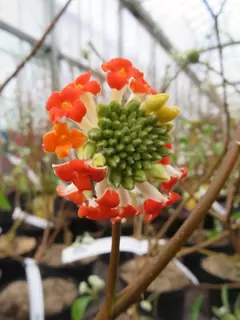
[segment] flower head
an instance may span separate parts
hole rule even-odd
[[[145,221],[149,222],[156,218],[164,208],[171,205],[180,199],[179,195],[171,191],[175,183],[187,175],[186,169],[177,170],[170,165],[170,157],[173,152],[172,147],[173,138],[170,133],[172,126],[171,122],[177,115],[179,111],[178,107],[164,106],[168,99],[168,94],[157,94],[146,81],[143,74],[127,59],[115,58],[103,64],[102,68],[107,74],[107,81],[112,91],[112,98],[110,102],[96,104],[95,97],[100,91],[100,86],[93,80],[89,80],[92,73],[88,72],[80,76],[59,93],[54,93],[47,103],[47,107],[51,113],[52,108],[58,108],[58,114],[55,110],[55,121],[64,115],[76,124],[76,120],[67,113],[64,102],[75,111],[76,104],[84,106],[85,110],[81,120],[77,121],[82,131],[75,129],[69,130],[67,124],[61,123],[56,124],[53,131],[44,135],[44,150],[50,152],[56,152],[60,158],[67,156],[71,148],[76,149],[76,159],[57,165],[52,166],[57,177],[67,184],[58,187],[58,193],[79,205],[78,216],[95,220],[110,219],[114,223],[128,217],[144,214]],[[121,102],[121,97],[129,85],[130,97],[126,104]],[[160,183],[161,188],[155,186],[155,182]],[[65,94],[71,92],[71,99]]]
[[[58,121],[60,118],[65,117],[77,122],[81,122],[82,118],[86,115],[86,108],[84,104],[80,101],[80,97],[82,92],[72,87],[67,86],[60,92],[56,91],[52,93],[47,102],[46,108],[49,112],[49,120],[54,123]]]
[[[87,138],[87,137],[84,133],[77,129],[73,128],[74,129],[69,129],[67,124],[65,123],[60,122],[56,124],[55,124],[53,129],[54,130],[44,135],[43,140],[43,145],[44,151],[49,152],[56,152],[57,157],[60,158],[64,158],[68,156],[71,148],[75,149],[81,147],[85,142]]]

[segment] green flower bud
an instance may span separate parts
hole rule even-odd
[[[133,112],[131,112],[128,117],[128,119],[136,119],[137,117],[137,112],[135,111]]]
[[[125,149],[125,145],[123,144],[118,144],[116,147],[116,151],[119,152],[124,150]]]
[[[155,146],[159,148],[163,146],[164,144],[165,146],[165,142],[160,140],[155,140],[154,143]]]
[[[138,110],[138,117],[140,118],[141,117],[145,117],[146,114],[144,110],[143,109],[139,109],[141,110]]]
[[[136,99],[131,100],[124,108],[127,109],[128,113],[130,113],[134,111],[138,111],[140,106],[140,101]]]
[[[174,124],[170,122],[169,123],[165,123],[163,126],[165,129],[166,127],[166,133],[170,132],[171,130],[174,126]]]
[[[114,159],[113,157],[109,158],[107,160],[108,165],[113,168],[116,168],[117,167],[117,163]]]
[[[130,129],[126,126],[124,126],[121,131],[122,135],[124,135],[128,133],[129,133]]]
[[[88,141],[83,147],[83,155],[86,160],[87,160],[91,159],[94,155],[96,151],[97,147],[96,149],[96,143],[92,141]]]
[[[148,151],[151,152],[153,152],[157,150],[157,147],[154,145],[149,145],[148,147]]]
[[[147,170],[151,168],[152,164],[152,162],[147,160],[146,160],[142,162],[142,168],[145,170]]]
[[[153,164],[151,168],[148,171],[148,172],[151,176],[152,177],[161,181],[161,182],[165,182],[169,181],[170,178],[165,169],[163,165],[161,164]]]
[[[103,117],[101,118],[100,118],[98,122],[98,126],[103,130],[106,129],[111,128],[112,124],[112,121],[108,118]]]
[[[98,128],[93,128],[89,130],[88,133],[89,138],[95,141],[97,141],[101,139],[101,130]]]
[[[126,159],[129,164],[132,165],[134,162],[134,158],[132,156],[128,156],[128,158]]]
[[[121,114],[119,118],[119,121],[123,123],[123,122],[127,120],[127,115],[125,114]]]
[[[142,168],[142,164],[141,161],[135,161],[133,165],[133,167],[136,171],[137,170]]]
[[[155,126],[152,131],[153,135],[154,134],[160,135],[165,133],[166,132],[166,128],[163,124],[162,126]]]
[[[97,144],[97,148],[99,151],[107,147],[108,145],[108,141],[106,140],[102,140]]]
[[[133,159],[137,161],[141,159],[141,155],[139,153],[136,153],[133,155]]]
[[[142,170],[136,170],[134,173],[134,180],[139,183],[142,183],[146,181],[147,179],[145,172]]]
[[[108,141],[108,144],[113,147],[117,145],[118,144],[118,140],[114,138],[110,138]]]
[[[144,146],[145,145],[148,146],[153,144],[155,142],[153,140],[146,138],[145,139],[144,138],[142,142]]]
[[[149,135],[148,134],[148,133],[145,129],[140,132],[139,133],[139,138],[143,138]]]
[[[152,115],[148,115],[145,119],[145,125],[153,125],[157,124],[158,121],[158,117],[154,114],[150,114]]]
[[[151,132],[148,136],[149,139],[154,140],[158,139],[158,135],[152,133]]]
[[[136,132],[137,132],[142,129],[142,125],[141,124],[138,124],[134,125],[131,129],[131,131]]]
[[[153,127],[152,126],[148,126],[143,129],[148,133],[150,133],[152,131]]]
[[[113,122],[112,125],[112,129],[117,130],[117,129],[121,129],[122,125],[120,121],[117,120]]]
[[[114,137],[118,139],[122,137],[122,132],[120,130],[116,130],[114,133]]]
[[[122,175],[120,171],[116,169],[111,169],[108,177],[109,182],[116,188],[118,189],[122,181]]]
[[[151,160],[152,158],[152,156],[148,153],[147,152],[142,154],[142,158],[145,160]]]
[[[158,153],[163,157],[169,156],[173,154],[173,151],[170,149],[162,147],[162,149],[161,147],[158,151]]]
[[[126,144],[128,144],[131,140],[132,139],[128,136],[124,136],[121,140],[121,143]]]
[[[111,101],[109,105],[109,106],[111,109],[111,111],[117,113],[115,114],[119,114],[121,112],[122,108],[120,104],[118,103],[120,102],[115,101]]]
[[[115,155],[112,157],[114,161],[118,164],[120,163],[120,157],[117,155]]]
[[[122,170],[124,170],[125,169],[127,165],[126,161],[122,160],[121,161],[119,164],[119,168]]]
[[[132,153],[136,150],[135,149],[131,144],[126,146],[126,151]]]
[[[160,152],[153,152],[151,153],[152,157],[152,161],[160,160],[162,157],[159,153]]]
[[[148,149],[148,147],[143,145],[142,143],[141,145],[137,147],[137,152],[142,153],[146,152]]]
[[[110,156],[114,154],[115,153],[115,149],[111,147],[106,149],[104,154],[107,156]]]
[[[123,187],[124,188],[128,190],[133,190],[134,188],[134,183],[135,185],[133,178],[131,177],[124,177],[122,183],[121,183]]]
[[[104,138],[108,138],[107,139],[112,137],[113,135],[113,131],[109,129],[104,129],[106,130],[103,130],[102,135]]]
[[[164,144],[165,144],[173,142],[173,140],[174,140],[172,136],[166,135],[159,135],[158,138],[159,140],[164,142]]]
[[[118,116],[116,112],[111,112],[110,115],[111,120],[114,121],[118,120]]]
[[[136,120],[131,118],[129,119],[128,120],[128,126],[131,127],[136,123]]]
[[[103,104],[98,104],[97,107],[97,113],[99,118],[103,117],[107,117],[110,113],[110,109],[109,105]]]
[[[124,171],[125,176],[129,177],[132,176],[132,170],[131,166],[126,166],[125,170]]]
[[[138,132],[134,131],[135,132],[131,132],[130,135],[131,139],[134,139],[138,137]]]
[[[124,151],[121,152],[117,155],[122,159],[123,159],[127,158],[128,154]]]
[[[137,146],[141,144],[142,142],[143,141],[139,138],[137,138],[133,140],[132,143],[133,146]]]

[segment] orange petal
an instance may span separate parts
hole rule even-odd
[[[74,102],[71,109],[68,111],[66,116],[70,119],[76,122],[80,123],[85,115],[87,111],[85,106],[82,102],[78,100],[79,101]]]
[[[93,80],[91,81],[90,81],[84,86],[84,90],[85,92],[89,92],[96,96],[96,95],[100,93],[101,89],[101,87],[99,83],[97,81]]]
[[[71,131],[71,136],[72,148],[78,148],[80,147],[86,142],[87,138],[85,134],[81,131],[77,129],[73,128]]]
[[[109,72],[107,75],[107,81],[109,86],[113,89],[120,90],[127,84],[128,78],[124,75],[120,75],[119,73],[113,72]]]
[[[51,95],[48,99],[46,105],[46,109],[49,110],[54,107],[60,108],[62,102],[61,93],[57,91],[56,91],[51,94]]]
[[[100,198],[96,199],[96,202],[101,206],[103,206],[109,208],[113,208],[118,206],[120,202],[120,198],[118,192],[114,190],[110,189],[107,189],[104,193]]]
[[[78,90],[70,86],[66,86],[61,92],[62,101],[73,103],[74,102],[78,99],[79,99],[82,94],[82,91],[80,90]]]
[[[131,67],[132,65],[132,64],[128,59],[120,58],[114,58],[103,64],[102,65],[101,67],[103,71],[108,72],[106,71],[111,71],[115,72],[121,70],[123,68],[125,69]]]
[[[69,156],[69,152],[72,146],[71,144],[67,144],[63,145],[57,146],[55,151],[58,158],[61,159]]]
[[[55,152],[55,151],[57,144],[56,137],[53,131],[52,131],[50,132],[49,132],[43,136],[43,147],[44,151],[49,152]]]
[[[50,109],[49,116],[49,121],[53,123],[54,123],[63,117],[66,116],[66,111],[62,109],[57,107],[54,107]]]
[[[90,80],[92,73],[90,70],[89,71],[83,74],[76,78],[75,83],[77,85],[81,85],[83,86],[87,84]]]
[[[54,126],[54,131],[56,135],[57,136],[66,135],[66,136],[70,135],[70,131],[68,127],[68,124],[67,123],[59,122],[58,124],[57,122]]]

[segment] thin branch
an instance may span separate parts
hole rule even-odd
[[[121,292],[111,315],[108,320],[114,319],[141,297],[141,295],[172,259],[197,227],[215,200],[220,191],[232,170],[237,160],[240,153],[240,147],[237,142],[240,140],[240,126],[237,131],[236,138],[232,143],[227,153],[222,162],[214,180],[212,182],[206,194],[192,212],[189,217],[165,246],[161,250],[161,251],[143,271],[128,287]]]
[[[240,45],[240,40],[236,41],[232,41],[221,44],[221,48],[223,49],[227,47],[236,45]],[[209,51],[218,49],[220,47],[217,45],[216,45],[209,47],[200,49],[200,52],[203,53]]]
[[[106,294],[105,303],[102,316],[98,318],[104,320],[108,319],[112,309],[112,307],[115,301],[116,294],[115,289],[116,291],[116,285],[118,268],[119,260],[119,255],[120,251],[119,251],[121,231],[121,222],[117,222],[113,224],[112,225],[112,245],[110,258],[110,262],[108,276],[106,291]]]
[[[183,71],[186,67],[188,64],[188,62],[184,62],[181,66],[180,64],[179,66],[175,73],[170,79],[166,79],[167,81],[167,83],[163,83],[162,87],[160,88],[160,92],[165,93],[166,91],[174,80],[176,80],[181,71]]]
[[[14,77],[17,76],[20,71],[31,58],[35,56],[35,55],[41,47],[43,43],[58,21],[63,14],[64,13],[71,2],[73,0],[68,0],[67,2],[54,18],[48,26],[42,36],[36,43],[30,52],[18,65],[15,70],[0,86],[0,96],[3,90]]]

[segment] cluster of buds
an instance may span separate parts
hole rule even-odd
[[[127,217],[144,213],[145,221],[150,222],[158,216],[162,209],[181,199],[179,195],[170,191],[175,183],[186,176],[186,169],[177,170],[170,165],[170,158],[173,138],[170,133],[173,126],[171,122],[178,115],[179,111],[178,107],[165,105],[168,99],[168,94],[159,94],[144,80],[144,74],[134,67],[129,60],[121,58],[114,58],[102,65],[102,70],[107,73],[107,82],[111,89],[111,100],[105,104],[101,103],[97,104],[95,98],[101,91],[101,85],[96,81],[91,79],[90,71],[78,77],[74,82],[67,85],[62,91],[53,93],[48,99],[46,108],[49,112],[49,120],[54,124],[53,131],[46,134],[43,139],[43,147],[46,152],[55,152],[59,160],[70,156],[70,151],[74,149],[74,159],[61,164],[52,165],[56,176],[64,182],[57,189],[59,195],[65,197],[79,205],[79,217],[85,217],[95,220],[110,219],[113,223]],[[127,88],[130,92],[128,100],[125,104],[122,100]],[[161,185],[161,189],[155,186],[157,182]],[[71,128],[66,119],[71,120]]]

